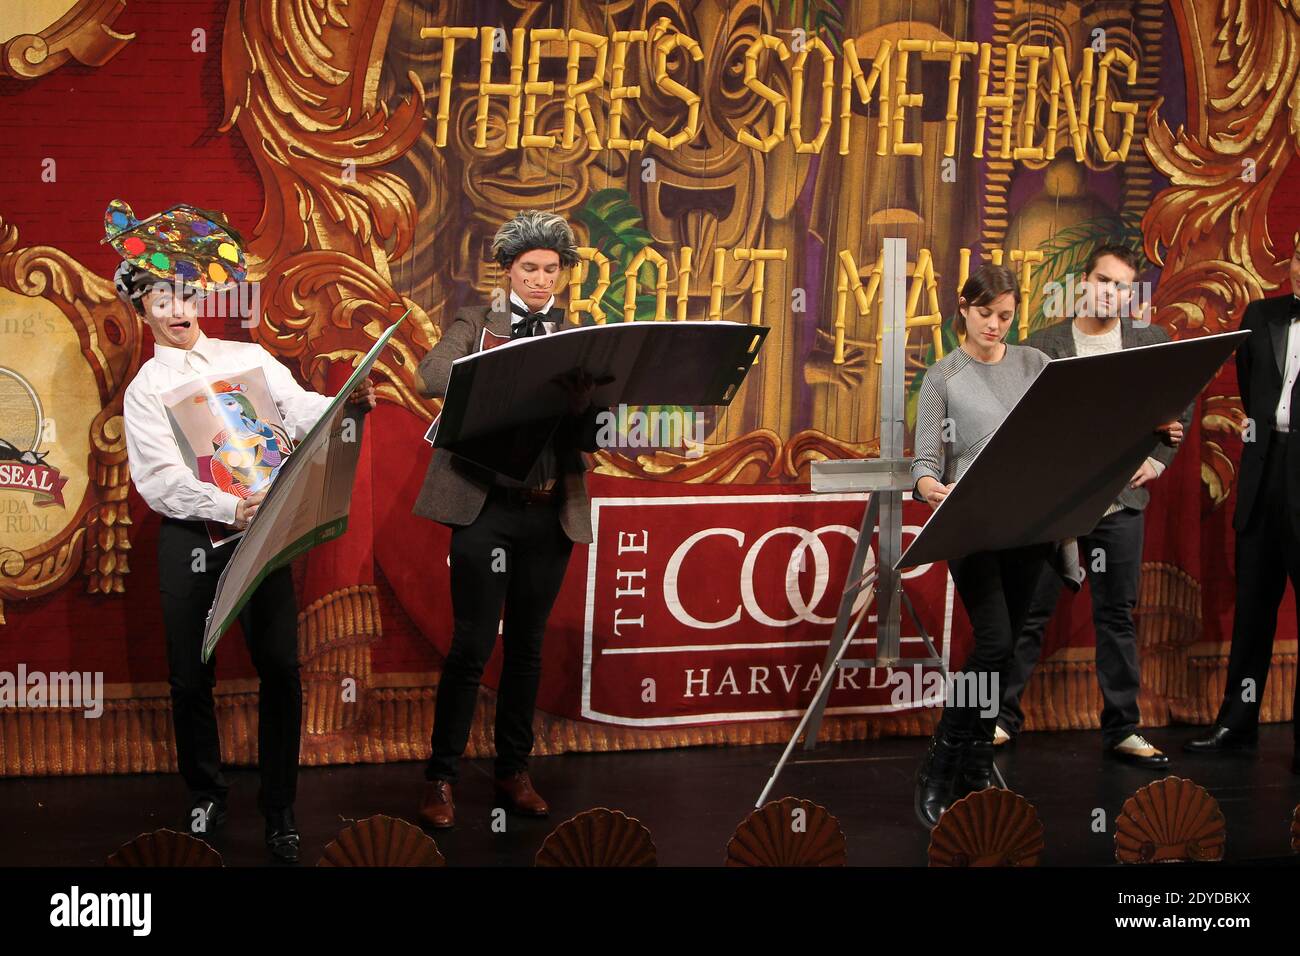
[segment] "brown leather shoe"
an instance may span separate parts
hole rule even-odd
[[[419,811],[419,816],[422,822],[433,828],[451,828],[454,824],[454,804],[451,783],[445,780],[436,780],[427,783],[422,799]]]
[[[507,809],[523,815],[539,817],[546,817],[549,813],[548,805],[533,787],[529,774],[525,770],[504,778],[496,778],[495,783],[496,796]]]

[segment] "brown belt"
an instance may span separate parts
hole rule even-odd
[[[498,494],[508,503],[514,505],[525,505],[530,504],[553,505],[559,502],[559,489],[555,487],[546,489],[520,488],[497,486],[492,490]]]

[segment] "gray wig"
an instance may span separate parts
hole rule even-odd
[[[508,269],[515,259],[526,252],[537,249],[551,250],[558,253],[562,267],[572,267],[579,261],[576,240],[570,227],[562,217],[553,213],[535,209],[522,211],[502,225],[495,235],[491,247],[494,258],[503,269]]]

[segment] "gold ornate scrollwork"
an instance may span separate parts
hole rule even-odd
[[[262,344],[280,356],[298,360],[306,377],[319,381],[330,362],[359,360],[389,324],[409,306],[408,334],[393,337],[389,350],[377,361],[374,374],[383,381],[378,388],[380,397],[401,405],[426,419],[432,419],[425,400],[420,397],[414,387],[419,358],[440,338],[440,331],[418,304],[395,293],[374,268],[342,251],[312,250],[287,257],[263,283],[265,312],[258,336]]]
[[[607,450],[598,455],[596,473],[627,477],[650,478],[655,480],[688,483],[750,484],[808,482],[811,463],[818,461],[879,456],[879,439],[856,443],[845,442],[814,429],[802,430],[786,442],[771,429],[759,429],[721,445],[705,445],[696,457],[660,450],[637,455],[627,455]]]
[[[65,584],[81,563],[91,593],[121,593],[124,589],[123,576],[129,572],[130,522],[126,501],[129,479],[121,414],[122,396],[127,380],[139,361],[140,340],[139,323],[115,295],[111,285],[60,250],[50,247],[19,247],[17,229],[0,221],[0,311],[11,311],[4,334],[42,336],[39,349],[27,344],[21,374],[42,416],[41,436],[28,454],[45,471],[43,481],[63,482],[53,496],[26,496],[11,486],[5,491],[7,540],[20,542],[0,550],[0,598],[26,600]],[[86,409],[100,409],[90,418]]]
[[[623,477],[644,478],[675,482],[749,484],[778,480],[780,476],[782,441],[772,430],[761,429],[719,446],[705,446],[698,457],[692,458],[664,451],[654,451],[636,455],[626,455],[610,450],[602,451],[597,457],[598,462],[597,473]]]
[[[222,70],[226,101],[224,129],[237,129],[252,152],[266,195],[262,216],[248,243],[250,277],[260,283],[260,319],[251,337],[277,356],[297,363],[303,377],[320,390],[332,363],[354,363],[409,306],[410,315],[373,368],[379,396],[430,420],[436,407],[417,393],[418,359],[439,340],[439,328],[421,304],[395,291],[389,264],[413,246],[418,212],[446,205],[446,190],[439,188],[417,202],[404,178],[384,167],[402,163],[424,131],[425,96],[417,73],[406,72],[411,92],[391,109],[378,99],[380,71],[397,0],[311,0],[274,4],[233,0],[227,14]],[[364,716],[372,712],[371,645],[383,633],[375,586],[352,585],[319,596],[299,615],[299,647],[304,673],[306,718],[303,759],[306,764],[376,758]],[[434,302],[444,298],[444,284],[435,271],[430,287]],[[355,681],[356,698],[339,697],[341,681]]]
[[[1225,502],[1236,476],[1236,467],[1234,459],[1224,448],[1224,435],[1239,440],[1245,427],[1246,419],[1239,395],[1215,395],[1203,400],[1201,426],[1202,430],[1215,436],[1203,439],[1201,465],[1202,480],[1208,491],[1211,503],[1216,508]]]
[[[308,0],[293,4],[265,4],[236,0],[228,10],[223,51],[226,116],[222,129],[237,128],[250,147],[266,192],[263,214],[249,241],[251,277],[264,283],[263,320],[252,331],[253,338],[278,355],[298,360],[304,376],[321,385],[320,353],[364,353],[377,334],[410,304],[393,290],[387,263],[407,249],[414,235],[416,203],[401,177],[379,168],[400,158],[420,138],[425,110],[424,91],[416,74],[408,73],[412,93],[391,111],[376,99],[379,67],[392,19],[395,0],[344,4],[327,0]],[[380,394],[431,418],[427,405],[415,397],[415,362],[410,359],[437,341],[437,330],[419,308],[392,342],[402,361],[384,363],[379,374],[396,375]]]
[[[1234,328],[1242,307],[1284,283],[1287,269],[1271,239],[1266,220],[1270,199],[1284,183],[1300,142],[1300,102],[1294,95],[1300,74],[1300,5],[1282,0],[1174,0],[1174,16],[1191,42],[1183,45],[1194,54],[1187,60],[1188,122],[1173,132],[1161,114],[1162,100],[1150,108],[1145,149],[1154,166],[1171,184],[1155,197],[1142,221],[1148,256],[1165,267],[1153,300],[1162,323],[1186,334],[1209,334]],[[1235,471],[1217,440],[1205,439],[1201,451],[1202,478],[1215,508],[1228,499]],[[1207,430],[1218,431],[1243,415],[1235,395],[1206,394]]]
[[[36,33],[20,33],[4,39],[0,49],[0,73],[21,79],[34,79],[51,72],[71,60],[87,66],[102,66],[119,53],[136,35],[115,33],[110,27],[125,8],[125,0],[79,0],[71,9]]]

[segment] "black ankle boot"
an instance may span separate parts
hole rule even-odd
[[[932,738],[924,761],[917,773],[914,806],[918,818],[927,828],[934,829],[942,813],[953,803],[953,791],[965,742],[961,739],[938,730]]]
[[[266,825],[265,834],[266,844],[273,858],[282,863],[297,863],[299,856],[300,838],[292,808],[287,807],[266,811]]]
[[[969,742],[963,754],[961,765],[955,786],[953,802],[971,793],[988,789],[991,784],[994,755],[994,746],[991,740],[976,739]]]

